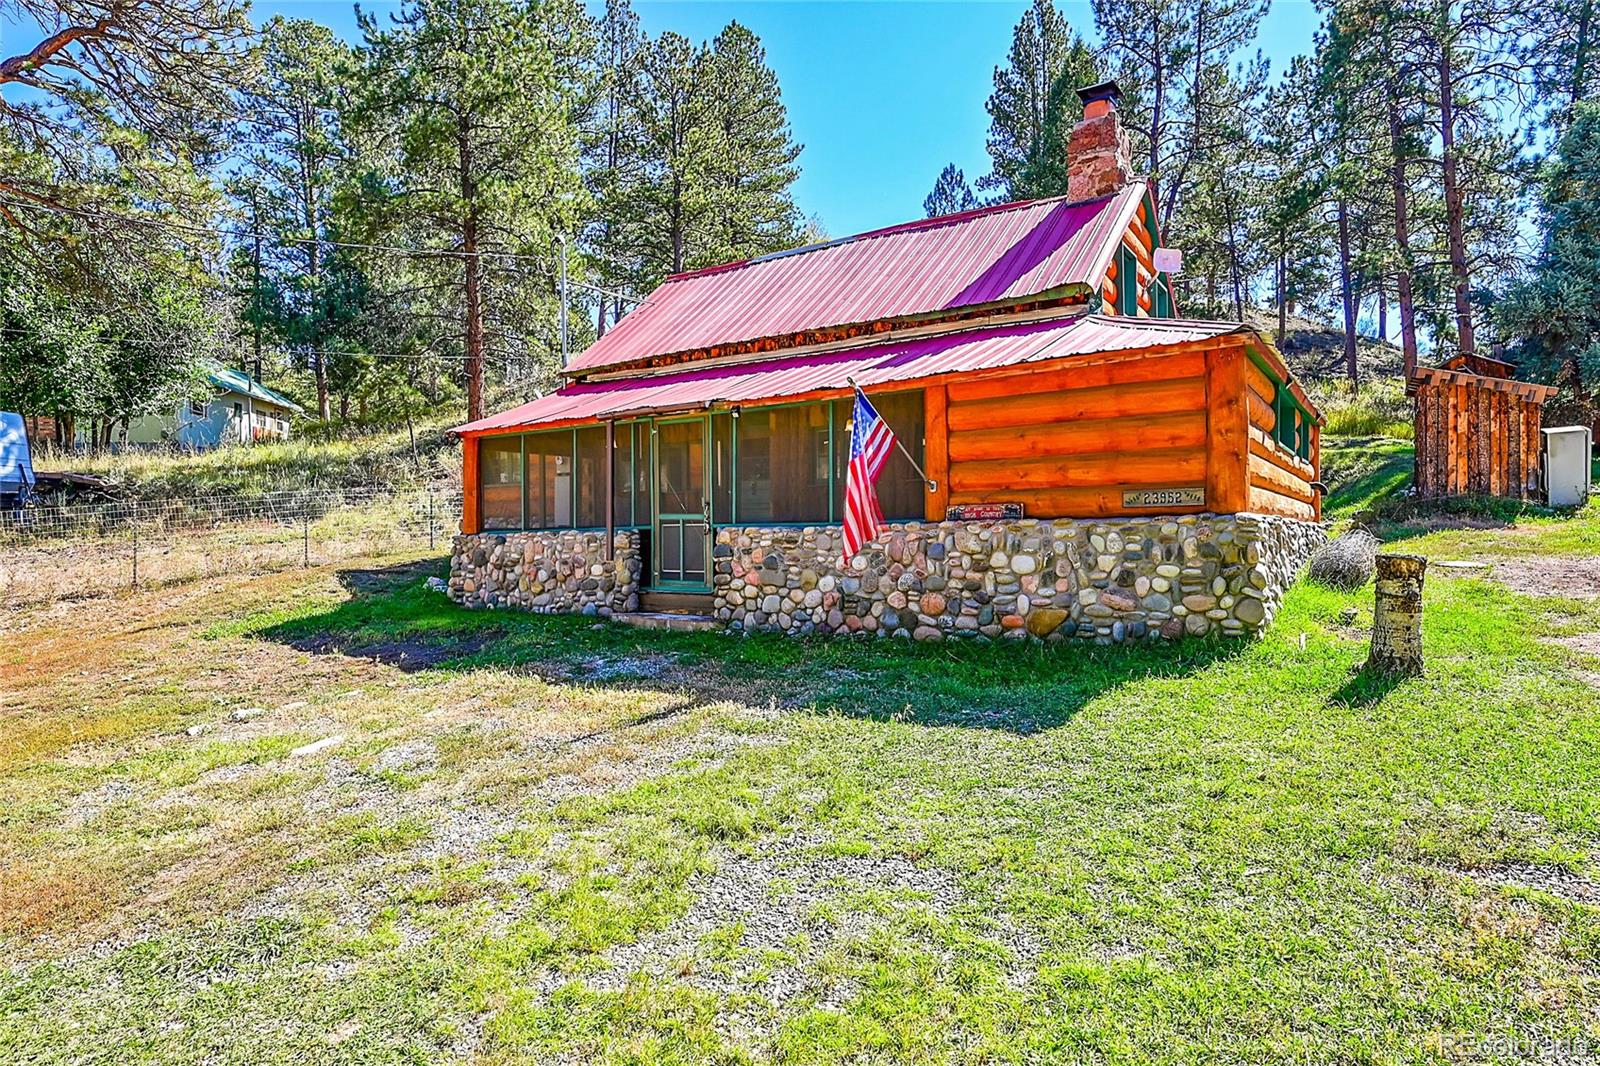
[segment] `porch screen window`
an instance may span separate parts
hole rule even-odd
[[[894,448],[877,482],[879,500],[886,520],[924,518],[925,487],[916,472],[899,449]],[[923,461],[924,419],[923,395],[921,391],[870,394],[870,401],[898,438],[921,465]],[[835,521],[842,521],[853,400],[841,400],[835,402],[835,432],[836,436],[834,493]]]
[[[828,522],[829,516],[830,425],[828,404],[801,405],[747,409],[742,412],[737,433],[737,521],[741,523],[778,522]]]
[[[522,506],[522,437],[483,438],[479,445],[481,524],[485,530],[520,529],[523,523]]]
[[[574,434],[576,505],[576,525],[580,527],[604,527],[606,519],[606,429],[602,426],[578,428]]]
[[[527,500],[525,529],[569,528],[573,527],[573,455],[573,433],[569,430],[530,434],[526,436]]]
[[[615,451],[616,473],[613,488],[615,500],[615,521],[619,528],[649,525],[651,515],[649,470],[650,458],[650,438],[648,422],[617,423],[615,430]]]

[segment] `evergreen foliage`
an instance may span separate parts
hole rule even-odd
[[[1538,178],[1542,244],[1527,276],[1512,286],[1496,308],[1496,324],[1516,342],[1510,351],[1524,369],[1562,388],[1552,412],[1592,423],[1600,412],[1600,231],[1600,103],[1585,100],[1573,108],[1569,124]]]
[[[971,210],[979,206],[979,202],[967,182],[962,170],[951,163],[943,169],[923,205],[928,218]]]

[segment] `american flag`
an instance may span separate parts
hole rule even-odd
[[[877,496],[875,484],[896,442],[893,432],[858,388],[856,392],[844,505],[843,540],[843,561],[847,564],[863,545],[877,534],[884,521]]]

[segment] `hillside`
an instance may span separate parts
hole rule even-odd
[[[101,476],[112,481],[111,495],[130,500],[216,494],[253,498],[268,492],[301,489],[397,488],[427,485],[458,487],[460,478],[460,446],[443,432],[450,422],[442,421],[417,429],[414,445],[406,430],[322,440],[304,436],[285,442],[264,442],[246,446],[230,446],[196,454],[150,451],[131,451],[94,455],[42,452],[35,461],[40,471],[71,471]]]

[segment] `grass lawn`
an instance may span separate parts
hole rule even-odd
[[[1493,570],[1437,569],[1427,578],[1426,677],[1392,684],[1360,674],[1372,596],[1298,586],[1262,641],[1137,649],[869,645],[642,632],[583,619],[461,611],[422,584],[437,561],[385,558],[365,568],[333,567],[152,590],[105,603],[31,608],[0,620],[0,1062],[42,1063],[485,1062],[1503,1062],[1600,1058],[1600,646],[1600,599],[1517,592]],[[1598,516],[1476,530],[1419,530],[1398,538],[1437,551],[1563,566],[1595,553]]]

